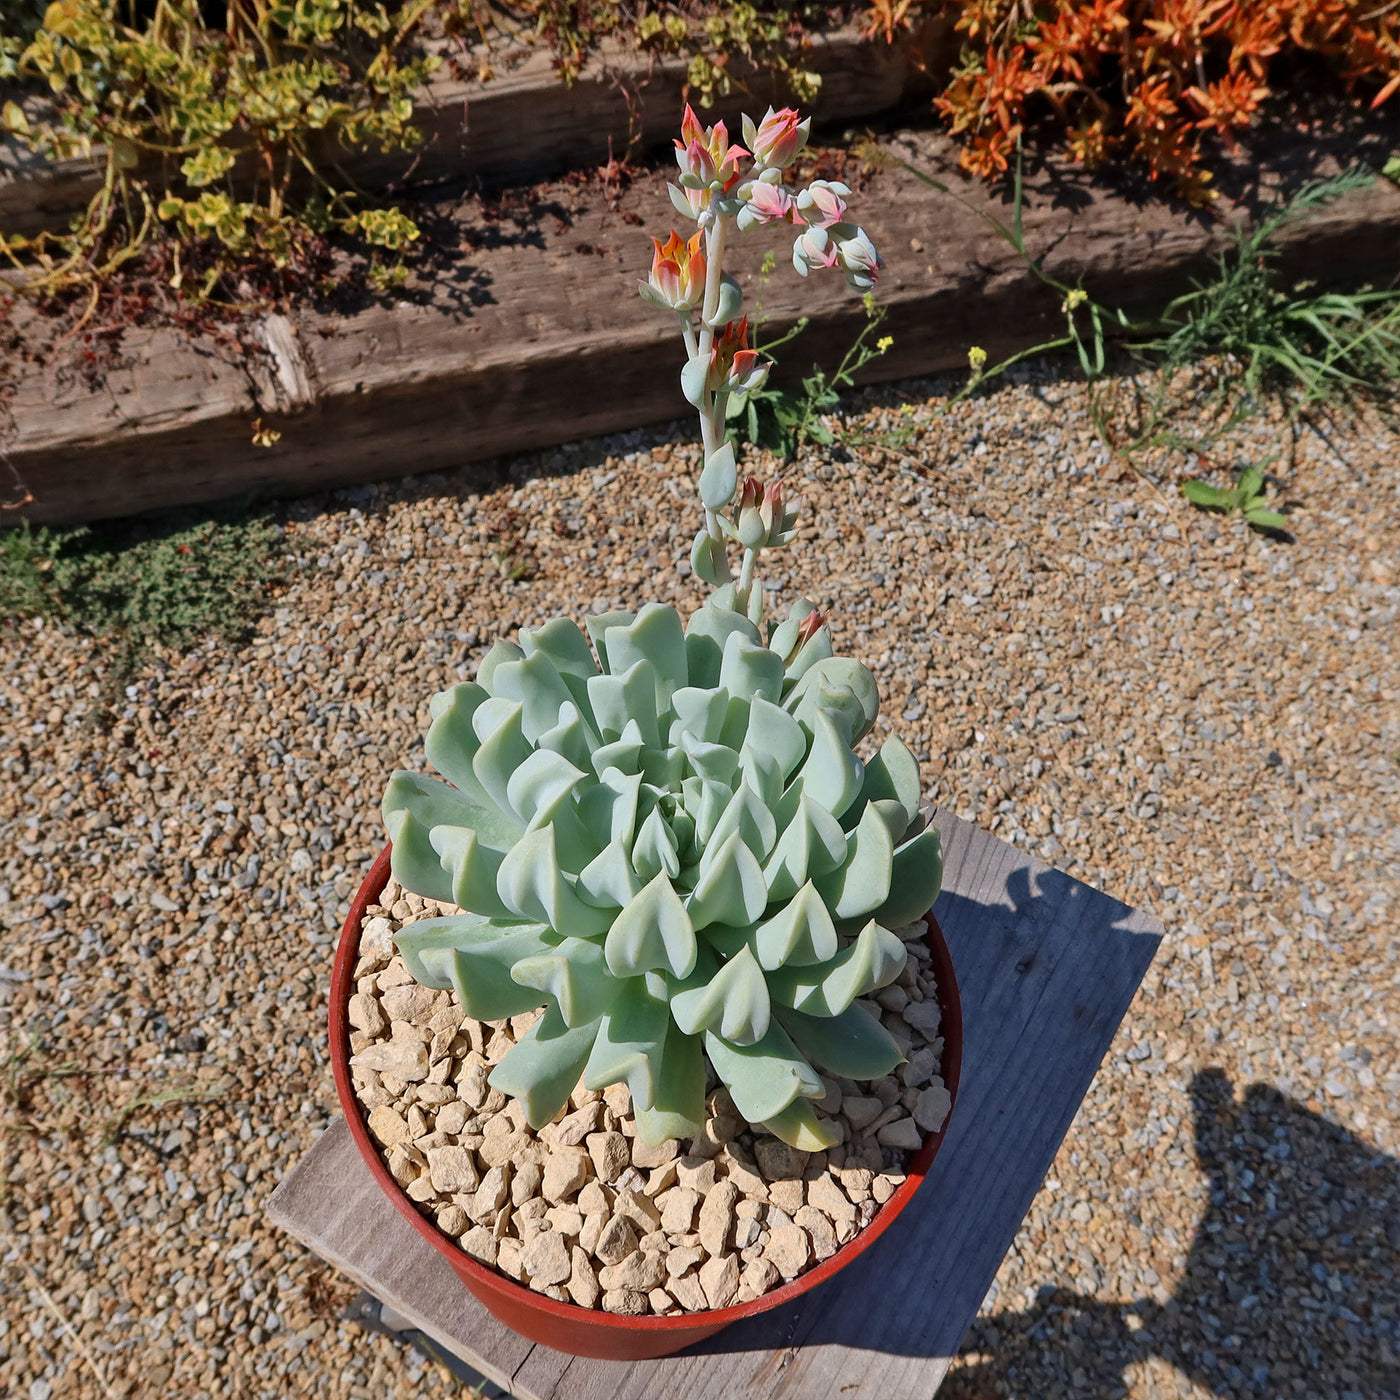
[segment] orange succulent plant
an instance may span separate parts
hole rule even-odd
[[[1207,138],[1213,136],[1228,145],[1255,119],[1271,93],[1271,69],[1276,61],[1306,52],[1328,60],[1346,83],[1376,107],[1400,93],[1400,4],[1379,4],[1374,0],[926,0],[921,13],[951,17],[963,43],[961,57],[934,106],[965,141],[960,160],[970,172],[992,178],[1007,169],[1028,116],[1043,101],[1064,123],[1070,157],[1090,165],[1120,156],[1136,160],[1191,199],[1208,199]],[[908,1],[877,0],[870,6],[868,32],[888,35],[910,24]]]

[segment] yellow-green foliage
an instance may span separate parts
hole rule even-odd
[[[45,292],[93,290],[121,266],[165,243],[164,280],[184,295],[244,297],[239,278],[251,266],[287,268],[317,235],[339,230],[388,255],[369,268],[368,282],[383,291],[404,281],[401,251],[420,236],[409,215],[362,201],[336,163],[341,148],[409,149],[422,139],[412,123],[415,94],[441,60],[434,51],[453,35],[481,40],[480,75],[489,81],[491,53],[506,36],[497,16],[478,0],[88,0],[0,2],[0,81],[19,97],[0,108],[0,131],[50,159],[91,156],[102,164],[102,188],[67,231],[26,238],[0,231],[0,254],[24,270],[29,288]],[[820,78],[799,66],[808,26],[821,17],[811,6],[705,0],[643,0],[622,6],[609,0],[523,0],[510,13],[533,24],[532,40],[550,47],[562,80],[575,78],[607,37],[616,37],[643,50],[686,56],[691,100],[705,107],[734,87],[730,64],[735,55],[783,74],[795,98],[811,99]]]
[[[46,84],[52,107],[32,121],[16,102],[6,103],[2,121],[12,135],[50,157],[97,155],[105,161],[103,188],[66,235],[6,240],[3,245],[48,290],[86,282],[144,251],[163,225],[178,243],[215,252],[202,281],[206,293],[230,263],[257,257],[285,267],[302,237],[338,224],[374,245],[396,250],[419,235],[411,220],[397,211],[360,212],[327,165],[336,147],[409,148],[421,138],[412,125],[413,97],[438,61],[408,49],[435,0],[369,4],[354,0],[233,0],[221,29],[207,28],[196,0],[162,0],[139,8],[126,0],[54,0],[24,47],[12,43],[7,57],[17,76]]]

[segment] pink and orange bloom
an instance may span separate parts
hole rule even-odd
[[[711,350],[705,386],[710,393],[726,393],[749,392],[761,387],[768,374],[770,362],[762,358],[748,345],[748,325],[746,316],[739,320],[727,322],[715,337]]]
[[[810,129],[810,119],[800,121],[796,110],[789,108],[775,110],[770,106],[763,120],[757,125],[745,115],[742,125],[743,134],[757,166],[783,168],[789,165],[806,146]]]
[[[725,123],[721,121],[708,128],[702,126],[691,107],[687,104],[682,124],[682,139],[675,141],[677,164],[681,171],[681,184],[687,188],[728,190],[738,178],[737,162],[750,154],[744,147],[730,144]]]
[[[654,251],[652,266],[648,282],[638,284],[640,293],[651,305],[676,311],[690,311],[703,304],[707,269],[706,257],[702,249],[703,234],[698,232],[687,242],[672,230],[665,244],[653,237]]]

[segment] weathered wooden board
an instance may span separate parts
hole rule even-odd
[[[351,150],[326,142],[323,158],[341,166],[361,188],[380,188],[406,180],[534,178],[627,152],[635,141],[643,150],[669,137],[678,120],[686,87],[686,62],[673,56],[650,61],[634,48],[610,44],[571,86],[562,84],[545,49],[531,48],[490,82],[466,82],[441,74],[423,89],[412,118],[425,140],[411,151]],[[818,123],[829,124],[869,117],[897,106],[929,88],[930,74],[952,57],[946,22],[928,22],[896,44],[866,41],[852,28],[818,36],[793,61],[822,78],[818,97],[808,106]],[[25,235],[63,227],[74,212],[86,206],[101,187],[101,168],[89,159],[44,160],[8,137],[0,137],[0,232]],[[734,120],[746,106],[759,115],[766,103],[786,100],[778,79],[737,57],[732,65],[735,89],[706,116]]]
[[[40,363],[22,366],[0,426],[0,454],[34,494],[24,514],[38,523],[83,520],[214,499],[261,487],[285,494],[446,468],[682,416],[678,342],[671,320],[642,306],[634,291],[650,255],[642,228],[663,231],[671,219],[663,172],[636,181],[611,209],[601,191],[564,184],[539,189],[511,218],[466,198],[443,215],[460,236],[463,253],[388,301],[344,317],[309,312],[266,318],[257,329],[265,352],[251,357],[159,330],[129,332],[116,361],[97,381]],[[922,134],[897,146],[960,191],[974,206],[968,209],[897,169],[876,171],[859,196],[859,212],[884,252],[888,267],[879,285],[895,347],[871,367],[870,379],[892,379],[963,367],[971,343],[998,355],[1063,333],[1059,301],[977,217],[976,208],[1009,216],[1001,196],[957,174],[955,147],[941,135]],[[1143,312],[1181,290],[1229,235],[1223,224],[1106,190],[1074,171],[1051,167],[1028,179],[1024,223],[1027,243],[1056,277]],[[765,247],[781,258],[763,301],[769,334],[807,314],[813,326],[783,353],[789,371],[839,359],[862,320],[861,307],[836,274],[799,280],[788,271],[789,241],[760,231],[740,242],[731,265],[752,291]],[[1298,275],[1391,275],[1395,267],[1400,190],[1384,180],[1288,231],[1288,262]],[[1237,213],[1273,186],[1293,184],[1322,165],[1316,145],[1266,148],[1236,174]],[[272,449],[253,445],[251,424],[258,417],[283,435]]]
[[[276,1191],[268,1207],[271,1217],[433,1337],[525,1400],[650,1400],[669,1394],[693,1400],[920,1400],[933,1396],[1078,1108],[1160,940],[1157,921],[1041,864],[944,810],[934,815],[945,844],[945,888],[935,908],[958,973],[965,1020],[963,1079],[948,1137],[924,1184],[892,1230],[860,1259],[797,1304],[733,1327],[681,1356],[631,1364],[584,1360],[525,1343],[501,1328],[460,1288],[434,1251],[405,1224],[366,1171],[342,1122],[334,1125]]]

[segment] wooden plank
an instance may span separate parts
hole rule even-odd
[[[320,1256],[447,1349],[468,1357],[479,1371],[500,1386],[509,1388],[514,1374],[533,1345],[497,1321],[463,1287],[441,1255],[422,1240],[386,1198],[360,1156],[343,1118],[337,1118],[271,1195],[265,1210],[272,1223],[305,1243]]]
[[[1116,1031],[1160,939],[1158,922],[1040,863],[941,809],[934,816],[945,843],[945,887],[936,908],[957,968],[966,1023],[963,1080],[949,1135],[923,1187],[892,1230],[859,1260],[799,1303],[732,1328],[682,1356],[635,1364],[581,1360],[536,1347],[523,1358],[510,1383],[521,1400],[651,1400],[671,1393],[692,1400],[916,1400],[934,1395]],[[474,1332],[438,1315],[433,1336],[484,1371]],[[296,1231],[322,1254],[319,1198],[304,1192]],[[334,1246],[343,1254],[371,1234],[365,1219]],[[383,1200],[359,1205],[377,1220],[398,1214]],[[381,1287],[371,1269],[355,1274],[371,1292]],[[391,1287],[412,1286],[413,1269],[405,1266]]]
[[[628,1364],[573,1361],[556,1379],[536,1351],[517,1374],[519,1393],[544,1400],[642,1400],[671,1392],[695,1400],[916,1400],[934,1395],[1085,1093],[1160,939],[1159,923],[1040,863],[942,810],[934,818],[946,843],[945,889],[935,907],[957,969],[965,1017],[964,1077],[950,1132],[928,1178],[894,1229],[855,1264],[798,1304],[728,1330],[682,1357]]]
[[[93,519],[265,488],[287,493],[453,467],[682,415],[674,325],[635,300],[635,284],[649,252],[641,227],[663,230],[669,220],[664,171],[637,180],[612,211],[602,198],[562,184],[541,189],[522,227],[501,220],[488,248],[485,206],[469,199],[450,211],[467,252],[386,303],[347,317],[305,312],[258,327],[259,354],[232,360],[226,348],[149,330],[128,335],[119,361],[97,385],[42,364],[21,365],[0,433],[0,450],[37,498],[24,514],[38,523]],[[997,354],[1062,334],[1060,303],[969,210],[895,169],[871,176],[858,208],[888,260],[880,289],[895,347],[871,367],[872,381],[962,368],[970,343]],[[1159,304],[1204,270],[1227,230],[1114,192],[1054,166],[1029,178],[1024,222],[1028,245],[1044,253],[1047,271],[1138,312]],[[1342,264],[1357,276],[1393,267],[1400,190],[1382,181],[1289,231],[1287,270],[1321,277]],[[786,351],[788,372],[839,358],[862,321],[860,305],[837,276],[797,279],[780,269],[764,295],[770,334],[806,313],[813,321],[806,336]],[[963,192],[975,209],[1006,215],[997,193],[956,174],[956,149],[946,137],[923,134],[898,146]],[[1295,144],[1265,151],[1236,192],[1243,198],[1318,167],[1316,149]],[[731,265],[752,291],[764,249],[789,257],[785,238],[760,234],[740,241]],[[250,426],[257,416],[284,434],[272,449],[253,445]],[[497,467],[485,466],[480,480],[497,480]]]
[[[652,60],[632,46],[609,42],[575,83],[567,87],[553,70],[551,54],[538,46],[512,56],[500,75],[485,83],[461,81],[442,72],[417,97],[411,121],[425,137],[413,151],[348,150],[335,141],[326,141],[320,152],[326,163],[340,165],[361,188],[377,189],[406,181],[531,179],[627,153],[634,140],[642,150],[669,139],[677,123],[687,87],[687,61],[674,56]],[[822,78],[819,94],[807,107],[820,125],[876,116],[929,89],[933,73],[955,56],[947,21],[925,21],[917,33],[894,44],[864,40],[855,27],[817,36],[793,61]],[[48,162],[7,136],[0,138],[0,230],[15,236],[60,228],[101,189],[100,167],[85,158]],[[786,100],[780,79],[737,56],[731,66],[735,91],[718,101],[706,119],[736,120],[740,110]]]

